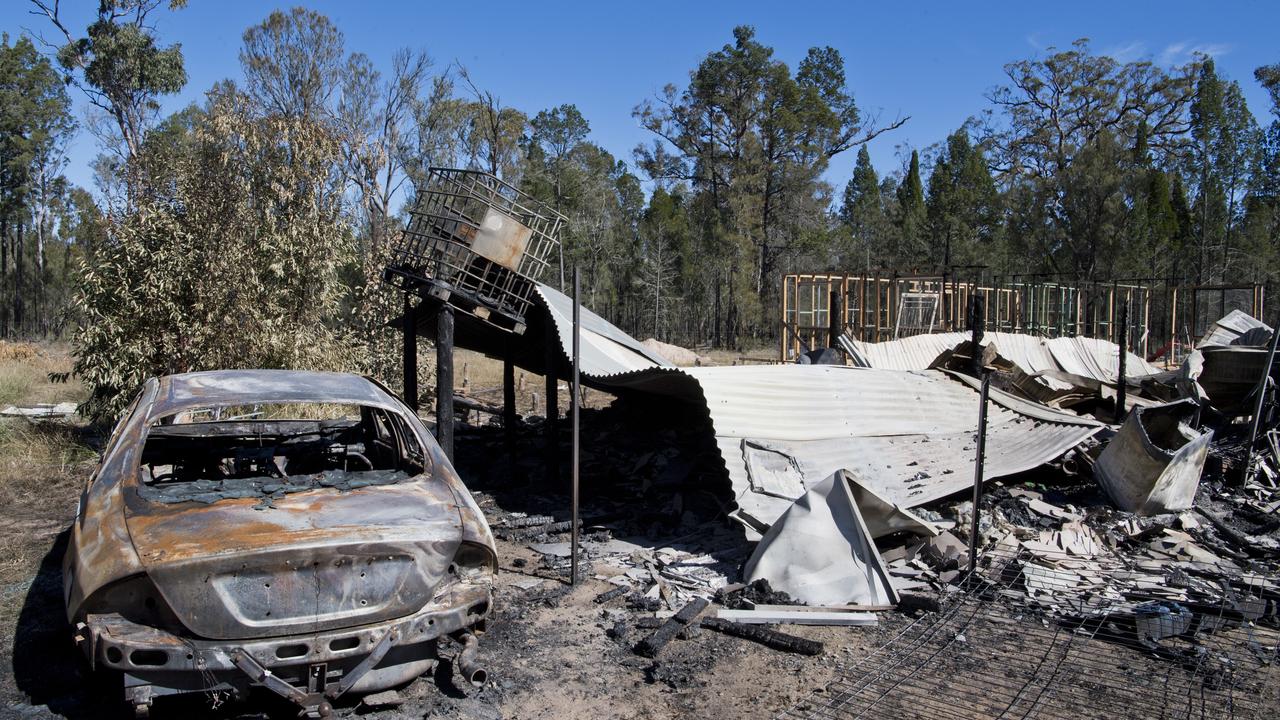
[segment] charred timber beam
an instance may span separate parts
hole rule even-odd
[[[538,537],[542,535],[567,532],[572,529],[573,522],[568,521],[551,524],[507,530],[499,529],[494,529],[495,534],[506,540],[520,540]]]
[[[406,292],[404,296],[403,329],[403,383],[402,387],[403,399],[410,409],[417,413],[419,406],[417,354],[417,307],[413,301],[411,293]]]
[[[645,657],[654,658],[666,644],[678,634],[684,627],[690,623],[709,605],[709,601],[704,598],[695,598],[664,623],[648,637],[638,643],[634,649],[636,653]]]
[[[546,403],[544,431],[545,435],[545,451],[546,475],[548,480],[555,481],[559,479],[558,435],[559,418],[558,403],[558,385],[557,372],[560,343],[554,321],[548,318],[544,345],[545,351],[545,379]]]
[[[701,626],[729,635],[754,641],[773,649],[805,655],[819,655],[823,649],[823,643],[787,634],[757,625],[742,624],[715,617],[702,618]]]
[[[602,604],[624,595],[630,591],[630,588],[625,586],[619,586],[600,594],[593,600],[597,604]]]
[[[454,312],[452,307],[446,304],[439,309],[437,316],[437,398],[436,427],[437,441],[450,462],[454,459],[453,447],[454,423],[453,360],[454,338]]]
[[[504,353],[503,364],[503,399],[502,412],[505,448],[509,465],[514,470],[517,466],[517,450],[516,435],[518,419],[516,404],[516,394],[514,364],[511,349],[508,345]]]

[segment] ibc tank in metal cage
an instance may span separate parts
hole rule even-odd
[[[403,290],[438,299],[471,313],[493,325],[522,334],[536,281],[542,278],[557,252],[564,216],[510,184],[486,172],[432,167],[423,193],[383,275],[387,281]]]

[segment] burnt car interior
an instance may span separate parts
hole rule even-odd
[[[428,463],[420,443],[402,418],[379,407],[353,406],[340,417],[315,417],[303,419],[307,415],[334,414],[334,409],[293,405],[280,408],[254,409],[245,416],[215,408],[161,419],[150,428],[142,453],[139,492],[146,499],[162,502],[202,501],[213,502],[223,498],[269,495],[327,487],[343,489],[396,483],[425,473]]]

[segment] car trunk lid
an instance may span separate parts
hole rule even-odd
[[[291,494],[264,503],[261,498],[233,498],[210,503],[153,503],[136,496],[125,505],[129,532],[146,571],[175,614],[192,633],[209,639],[241,639],[310,633],[377,622],[412,614],[428,603],[445,577],[462,537],[462,521],[455,498],[446,484],[431,481],[369,487],[346,491],[329,488]]]

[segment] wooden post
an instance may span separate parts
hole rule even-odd
[[[828,347],[833,348],[839,348],[838,339],[843,330],[844,323],[843,316],[843,297],[840,289],[831,290],[829,304],[829,328]]]
[[[561,348],[560,341],[554,320],[548,316],[545,343],[545,363],[546,417],[544,428],[546,463],[546,479],[555,482],[559,477],[558,442],[558,386],[557,371],[559,355]]]
[[[417,352],[417,308],[409,292],[405,292],[404,297],[403,320],[403,376],[402,393],[405,403],[417,414],[419,407]]]
[[[454,384],[453,380],[454,314],[453,308],[447,304],[443,304],[437,314],[437,339],[436,343],[437,365],[436,432],[437,440],[449,462],[454,460],[453,443],[454,404],[453,400]]]

